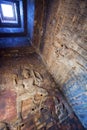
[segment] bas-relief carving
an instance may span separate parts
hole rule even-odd
[[[28,109],[29,114],[34,115],[35,113],[39,113],[37,114],[41,115],[41,112],[46,110],[48,113],[49,121],[51,116],[52,121],[53,120],[55,120],[59,122],[60,123],[62,123],[67,118],[69,113],[68,112],[67,108],[65,107],[64,103],[60,103],[62,102],[58,100],[55,96],[55,93],[51,101],[52,102],[54,102],[54,111],[53,109],[51,114],[51,110],[49,108],[49,104],[50,106],[49,102],[46,106],[45,104],[46,100],[51,96],[52,97],[50,92],[50,96],[49,94],[49,93],[46,89],[42,88],[41,88],[45,80],[44,76],[43,76],[38,72],[32,69],[23,69],[21,72],[20,77],[19,75],[15,75],[13,79],[13,83],[15,90],[17,94],[17,99],[16,103],[17,111],[17,118],[16,122],[15,122],[12,124],[10,124],[11,130],[21,130],[22,124],[24,119],[23,110],[23,103],[27,102],[25,101],[27,100],[31,100],[31,102],[29,110]],[[51,91],[51,87],[50,90]]]
[[[38,72],[32,69],[24,69],[21,74],[22,76],[22,78],[20,78],[16,77],[14,80],[15,83],[14,84],[15,89],[17,93],[17,116],[18,122],[17,120],[18,125],[17,129],[19,130],[19,127],[23,119],[22,107],[23,102],[24,102],[29,99],[33,100],[32,101],[31,108],[33,108],[33,112],[30,108],[29,113],[31,114],[35,114],[33,113],[37,112],[41,113],[41,109],[43,108],[47,109],[47,106],[44,105],[44,103],[47,99],[49,97],[49,93],[45,89],[41,88],[42,83],[43,85],[44,80],[43,76]],[[68,117],[68,113],[66,108],[65,108],[63,104],[59,103],[58,102],[56,98],[53,98],[53,102],[55,103],[55,112],[54,112],[56,116],[58,121],[60,121],[60,123]],[[38,95],[40,96],[37,96]]]
[[[20,80],[15,79],[16,83],[15,81],[15,87],[17,94],[17,112],[18,120],[22,120],[22,102],[30,98],[32,99],[32,103],[31,106],[33,106],[37,104],[37,101],[35,99],[35,95],[40,94],[38,95],[42,95],[41,96],[39,100],[39,102],[40,106],[38,107],[41,107],[41,103],[42,104],[44,100],[46,100],[48,93],[45,89],[41,88],[40,86],[43,81],[43,79],[41,75],[37,72],[33,70],[23,70],[22,73],[23,79],[18,79]],[[37,109],[37,110],[41,108],[36,107]]]

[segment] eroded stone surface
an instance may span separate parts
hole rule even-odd
[[[60,93],[55,87],[56,87],[56,85],[54,81],[48,73],[41,61],[41,60],[36,59],[32,54],[30,58],[25,57],[17,59],[6,59],[8,60],[1,63],[5,65],[0,69],[1,79],[1,86],[4,88],[0,87],[0,121],[4,121],[7,125],[8,123],[8,128],[12,130],[28,130],[33,129],[37,130],[42,129],[48,129],[54,126],[55,130],[59,127],[62,127],[60,123],[66,122],[72,113],[72,111],[65,100]]]
[[[63,92],[67,99],[69,103],[82,123],[85,128],[87,129],[87,94],[86,90],[87,78],[87,6],[87,2],[86,0],[82,1],[74,0],[66,0],[68,1],[60,0],[56,0],[47,2],[46,15],[44,16],[46,20],[45,22],[44,20],[45,28],[42,29],[45,30],[45,31],[41,41],[40,40],[41,45],[40,52],[38,50],[38,52],[41,56],[46,67],[51,74],[55,81],[58,85],[57,87]]]
[[[0,121],[7,121],[7,122],[11,120],[14,120],[16,117],[16,93],[14,91],[8,90],[3,91],[5,92],[1,92],[0,97]]]

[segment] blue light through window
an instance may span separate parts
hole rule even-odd
[[[24,46],[26,45],[28,46],[32,43],[29,41],[32,41],[33,37],[34,18],[35,4],[35,0],[0,0],[0,48],[11,47]]]
[[[6,3],[1,3],[0,6],[1,13],[0,11],[1,19],[1,23],[16,23],[14,24],[18,23],[17,14],[17,8],[15,3],[13,2],[4,2]]]
[[[10,18],[14,17],[14,15],[12,5],[6,4],[1,4],[1,7],[3,14],[4,17],[9,17]]]

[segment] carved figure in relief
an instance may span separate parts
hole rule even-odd
[[[40,89],[41,82],[43,82],[42,76],[37,72],[32,70],[29,70],[29,74],[27,71],[25,71],[22,73],[24,77],[24,79],[20,80],[18,80],[15,86],[15,87],[17,94],[17,116],[19,117],[17,117],[20,123],[22,120],[22,103],[25,99],[26,101],[27,99],[32,98],[32,102],[35,103],[38,101],[33,101],[36,99],[34,98],[36,94],[42,95],[40,96],[43,97],[39,99],[41,99],[39,104],[40,104],[41,107],[41,104],[46,98],[48,94],[48,93],[45,89],[41,88]]]

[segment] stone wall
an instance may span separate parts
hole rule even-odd
[[[87,31],[87,0],[66,0],[68,1],[62,0],[36,0],[36,10],[34,26],[35,27],[34,34],[34,42],[32,47],[28,48],[24,48],[20,49],[16,48],[9,51],[8,49],[4,50],[0,50],[0,129],[9,130],[53,130],[76,130],[84,130],[83,126],[87,128],[87,71],[87,39],[86,35]],[[34,53],[36,51],[39,55]],[[82,121],[83,127],[81,124]]]
[[[5,130],[45,130],[43,129],[49,130],[53,129],[58,130],[58,129],[63,130],[66,128],[66,130],[73,130],[74,128],[78,130],[83,128],[79,121],[72,111],[71,107],[68,104],[63,96],[57,88],[56,90],[56,85],[53,79],[47,71],[45,67],[42,62],[41,58],[35,53],[27,56],[21,57],[11,58],[3,58],[1,59],[0,70],[0,130],[4,129]]]
[[[62,0],[58,0],[50,1],[51,0],[47,1],[47,6],[44,12],[44,16],[46,20],[44,21],[43,25],[46,25],[44,35],[43,35],[40,47],[40,51],[39,53],[41,56],[45,65],[58,85],[58,88],[63,92],[71,106],[81,121],[84,127],[87,128],[87,78],[87,1],[85,0],[66,0],[68,1]]]

